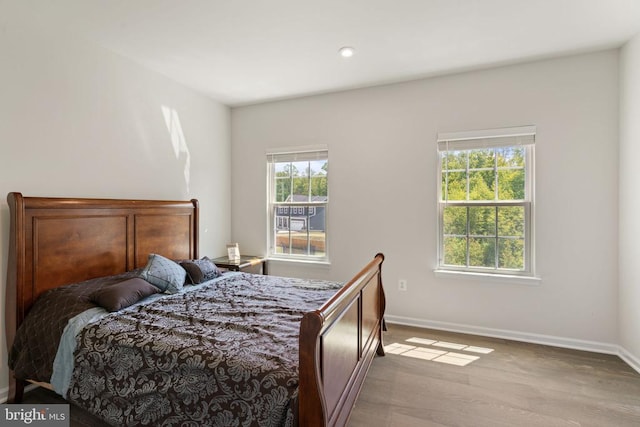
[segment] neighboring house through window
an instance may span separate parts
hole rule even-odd
[[[439,134],[438,141],[440,185],[438,191],[439,220],[438,269],[443,270],[511,275],[533,276],[533,161],[536,126],[524,127]]]
[[[327,240],[328,179],[328,152],[326,147],[309,147],[309,148],[274,150],[267,152],[268,179],[269,243],[269,256],[273,258],[292,259],[323,262],[328,261]]]

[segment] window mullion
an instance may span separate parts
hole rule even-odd
[[[311,175],[311,165],[309,161],[307,164],[307,168],[308,192],[308,201],[310,202],[312,199],[311,195],[312,193],[311,182],[312,184]]]
[[[291,230],[292,226],[292,207],[288,207],[288,253],[291,254],[292,252],[293,243],[293,239]]]
[[[498,206],[495,206],[495,225],[494,227],[495,235],[494,262],[494,268],[497,270],[499,267],[499,244],[498,233],[499,223],[498,210]],[[493,149],[494,161],[494,197],[496,201],[499,201],[499,185],[498,162],[498,154],[496,149]]]
[[[470,266],[470,225],[470,208],[471,207],[467,206],[466,211],[466,267],[469,268]],[[466,200],[470,202],[470,151],[466,152],[465,166],[466,186],[465,192],[466,194]]]
[[[470,267],[470,208],[468,205],[466,208],[466,267]]]
[[[309,213],[310,211],[309,207],[305,207],[306,215],[306,235],[307,251],[307,255],[312,255],[311,252],[311,246],[310,225],[310,217]]]
[[[311,249],[310,226],[309,205],[304,208],[303,212],[306,212],[306,255],[311,255]],[[307,164],[307,172],[308,190],[307,192],[308,202],[312,202],[312,190],[311,185],[312,187],[311,172],[311,164],[309,161]]]
[[[494,197],[496,201],[499,200],[498,187],[499,189],[498,174],[498,161],[497,150],[493,148],[494,160]]]
[[[287,197],[290,201],[294,201],[293,199],[294,191],[294,187],[293,168],[293,164],[291,161],[289,164],[289,173],[290,181],[289,196]]]
[[[449,156],[448,145],[447,148],[446,154],[445,177],[445,202],[448,202],[449,194],[448,181],[449,183],[449,166],[448,168],[449,160]],[[441,187],[442,187],[442,179],[439,180],[441,181],[437,184]]]
[[[470,180],[469,159],[469,152],[467,152],[466,159],[465,173],[466,179],[466,187],[465,191],[466,195],[466,200],[469,201],[470,199]]]
[[[495,268],[498,269],[499,267],[499,240],[498,236],[499,222],[499,218],[498,213],[499,207],[495,205],[495,247],[494,260]]]

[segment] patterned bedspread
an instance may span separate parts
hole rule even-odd
[[[298,344],[300,320],[305,312],[318,308],[340,288],[341,284],[238,273],[211,284],[195,286],[190,290],[107,316],[83,329],[78,336],[74,370],[67,399],[114,425],[190,426],[287,426],[296,424],[298,373]]]
[[[14,370],[16,378],[34,380],[44,382],[49,382],[52,374],[52,367],[62,333],[69,320],[78,314],[97,306],[90,301],[90,294],[96,290],[119,282],[137,275],[139,271],[135,270],[121,275],[103,277],[53,289],[42,294],[34,304],[25,320],[18,329],[15,340],[9,354],[9,367]]]

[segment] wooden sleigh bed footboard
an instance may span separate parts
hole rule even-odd
[[[198,259],[198,226],[199,210],[197,200],[173,201],[24,197],[19,193],[9,193],[10,227],[5,316],[7,344],[10,351],[18,329],[38,296],[47,290],[93,278],[119,274],[145,266],[149,253],[159,253],[173,259]],[[377,254],[371,262],[320,308],[305,314],[300,325],[298,412],[299,426],[342,426],[346,424],[374,356],[383,355],[382,330],[385,301],[381,277],[382,254]],[[34,378],[16,378],[11,371],[8,403],[20,403],[25,383]],[[41,387],[49,384],[40,382]]]
[[[364,381],[375,354],[384,355],[382,336],[383,318],[385,307],[385,300],[381,276],[381,266],[385,256],[380,253],[339,292],[318,310],[306,313],[303,318],[300,329],[300,352],[299,425],[307,427],[326,426],[342,426],[346,424]]]

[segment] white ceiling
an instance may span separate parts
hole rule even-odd
[[[0,0],[0,21],[9,20],[60,34],[65,32],[103,46],[231,106],[388,83],[498,65],[620,46],[640,30],[640,0]],[[350,59],[339,57],[337,49],[346,45],[356,47],[356,54]]]

